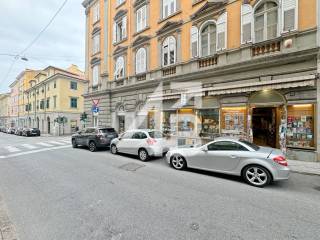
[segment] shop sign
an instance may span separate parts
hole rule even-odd
[[[181,93],[180,102],[181,105],[183,106],[187,104],[187,94],[183,93]]]

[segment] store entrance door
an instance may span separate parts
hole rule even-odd
[[[253,108],[252,117],[252,121],[253,141],[254,143],[261,146],[266,146],[276,148],[276,127],[277,111],[276,107],[260,107],[256,108]]]

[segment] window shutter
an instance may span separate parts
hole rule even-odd
[[[222,50],[226,48],[226,41],[227,21],[227,13],[224,13],[218,18],[217,23],[217,50]]]
[[[142,51],[141,61],[141,65],[142,69],[141,67],[141,72],[146,72],[146,49],[143,48]]]
[[[250,4],[245,4],[241,6],[241,25],[242,23],[241,32],[241,43],[244,44],[252,41],[252,12],[253,14],[252,8]]]
[[[146,5],[142,7],[141,20],[142,24],[141,22],[141,29],[144,29],[147,25],[147,7]]]
[[[127,16],[124,16],[122,20],[122,34],[123,38],[126,38],[127,34]]]
[[[113,43],[116,43],[117,41],[117,25],[114,21],[113,28]]]
[[[193,58],[198,56],[198,43],[199,35],[198,28],[195,26],[194,25],[191,29],[190,33],[191,39],[191,57]]]
[[[296,17],[297,0],[283,0],[282,3],[282,7],[283,15],[282,13],[283,19],[282,24],[283,28],[283,32],[285,32],[295,30],[297,29],[296,22]]]

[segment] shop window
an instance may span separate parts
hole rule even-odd
[[[162,128],[163,133],[170,135],[176,135],[176,131],[177,119],[176,111],[165,111],[164,113],[163,111],[162,125],[161,130]]]
[[[288,106],[287,121],[287,147],[306,148],[314,148],[314,107],[311,103],[306,105],[298,105]]]
[[[223,134],[234,135],[238,135],[245,134],[246,130],[246,108],[244,107],[231,107],[229,108],[222,108],[221,117],[221,133]]]
[[[195,115],[193,109],[180,109],[178,115],[178,131],[183,135],[185,135],[185,137],[188,137],[192,135],[195,128],[194,122],[195,124]]]
[[[153,111],[149,112],[148,113],[148,129],[155,129],[155,123],[156,125],[155,118],[155,112]]]
[[[198,111],[198,126],[197,128],[199,137],[207,137],[212,138],[217,134],[219,133],[219,109],[204,109]]]

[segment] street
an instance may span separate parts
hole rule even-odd
[[[68,141],[69,137],[36,137],[28,138],[0,133],[0,195],[7,206],[9,218],[15,226],[20,240],[70,240],[143,239],[158,240],[199,239],[320,239],[320,177],[292,173],[289,181],[276,183],[262,189],[247,185],[240,178],[195,170],[177,171],[168,166],[164,159],[152,159],[147,162],[140,162],[137,158],[124,155],[112,155],[107,149],[92,153],[85,148],[73,149]]]

